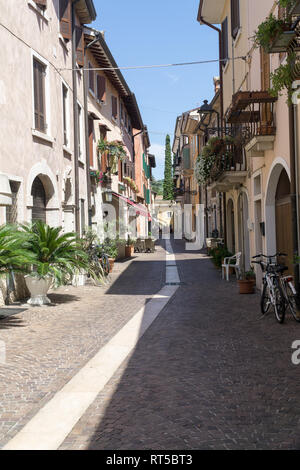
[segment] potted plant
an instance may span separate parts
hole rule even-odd
[[[128,237],[125,248],[125,256],[126,258],[130,258],[133,255],[134,251],[134,240],[133,240],[129,237]]]
[[[104,242],[104,246],[103,249],[104,251],[107,255],[109,259],[109,272],[111,273],[113,269],[115,260],[116,259],[118,255],[118,251],[117,244],[116,240],[110,239],[111,238],[106,238]]]
[[[18,273],[26,273],[28,270],[31,264],[35,262],[35,256],[29,249],[29,238],[23,231],[19,231],[17,227],[9,225],[0,226],[0,276],[5,278],[10,275],[11,272]],[[11,291],[8,288],[8,280],[7,278],[3,284],[3,296],[5,304],[9,304]]]
[[[267,17],[265,21],[260,24],[257,29],[254,36],[254,42],[257,47],[261,47],[268,53],[275,53],[286,52],[289,45],[296,37],[296,32],[291,28],[292,24],[292,17],[287,8],[285,18],[276,18],[272,13]],[[286,7],[290,0],[279,0],[278,4],[282,7]]]
[[[238,281],[239,289],[239,293],[242,294],[252,294],[254,293],[254,289],[256,277],[253,268],[250,268],[252,269],[246,272],[242,272],[240,279]]]
[[[61,227],[51,227],[42,221],[38,221],[31,225],[22,225],[24,232],[29,236],[28,247],[35,258],[30,274],[25,276],[25,282],[31,294],[28,303],[34,305],[43,305],[51,303],[50,299],[46,296],[51,285],[57,286],[61,285],[71,278],[76,270],[80,272],[85,272],[89,271],[88,255],[83,251],[82,246],[78,239],[76,234],[72,232],[68,233],[63,233]]]

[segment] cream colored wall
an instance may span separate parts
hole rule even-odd
[[[0,80],[0,117],[1,121],[0,132],[0,171],[6,174],[12,179],[21,182],[19,197],[19,221],[30,220],[32,207],[31,188],[32,179],[40,173],[47,176],[48,181],[53,185],[55,192],[48,204],[52,211],[47,211],[47,221],[53,225],[64,224],[64,216],[61,206],[64,195],[64,179],[69,171],[74,185],[73,152],[72,72],[59,70],[72,67],[71,44],[67,44],[59,37],[58,0],[48,1],[45,18],[33,7],[34,3],[23,0],[6,1],[0,0],[1,21],[5,27],[0,26],[0,39],[2,46],[0,52],[1,75]],[[33,125],[33,95],[32,56],[35,52],[48,62],[49,78],[48,110],[51,113],[48,132],[50,141],[35,138],[32,133]],[[70,143],[68,152],[63,151],[62,96],[62,79],[69,89],[69,117]],[[86,200],[85,154],[84,128],[83,131],[83,162],[79,169],[79,198]],[[78,100],[83,108],[83,82],[81,73],[78,73]],[[3,209],[0,213],[0,223],[6,222]],[[71,224],[74,228],[74,217]],[[87,207],[85,211],[87,223]]]
[[[234,66],[235,90],[233,88],[233,70],[232,61],[229,61],[224,70],[224,112],[230,107],[233,92],[251,90],[261,90],[260,50],[253,48],[253,35],[259,24],[273,11],[277,16],[277,9],[273,0],[240,0],[241,30],[234,44],[234,57],[247,56],[247,61],[235,59]],[[264,158],[248,158],[248,176],[244,185],[249,201],[249,226],[253,227],[255,219],[255,204],[253,190],[253,179],[256,174],[261,173],[262,191],[262,220],[266,221],[265,206],[265,199],[267,191],[267,184],[275,161],[282,162],[283,166],[290,167],[289,147],[288,108],[286,102],[286,96],[281,96],[275,105],[276,127],[276,136],[274,144],[274,150],[265,152]],[[238,198],[241,191],[234,190],[226,194],[227,203],[230,198],[234,201],[235,211],[235,234],[237,250],[241,248],[239,244],[239,231],[237,219]],[[230,0],[227,0],[223,15],[223,19],[228,15],[229,45],[229,57],[232,57],[232,47],[230,13]],[[255,230],[249,229],[251,255],[256,255]],[[280,65],[279,54],[270,54],[271,71],[276,69]],[[263,241],[263,249],[267,252],[268,246],[266,236]]]

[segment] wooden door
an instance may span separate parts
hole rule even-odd
[[[292,228],[292,210],[290,198],[290,196],[276,200],[276,232],[277,252],[287,253],[288,257],[282,260],[289,268],[289,273],[293,275],[293,251]]]
[[[44,187],[42,181],[37,176],[33,182],[31,194],[33,198],[32,219],[32,221],[41,220],[41,221],[46,222],[46,196]]]

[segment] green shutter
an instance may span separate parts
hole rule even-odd
[[[183,149],[183,165],[184,169],[189,169],[191,168],[190,163],[190,149],[187,147]]]

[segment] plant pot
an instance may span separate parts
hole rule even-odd
[[[27,275],[26,274],[25,279],[26,285],[29,291],[31,296],[27,303],[31,305],[35,305],[39,306],[49,304],[51,303],[50,299],[47,297],[47,293],[51,285],[52,281],[52,277],[48,276],[41,278],[33,276]]]
[[[125,257],[128,258],[132,256],[134,252],[134,245],[126,245],[125,248]]]
[[[86,282],[86,274],[75,274],[72,279],[72,284],[75,288],[76,287],[84,286]]]
[[[297,32],[288,30],[277,34],[277,35],[270,43],[268,50],[269,53],[279,53],[286,52],[290,44],[296,37],[296,33]]]
[[[117,258],[117,260],[125,258],[125,244],[121,243],[120,243],[118,244],[117,245],[118,254],[116,260]]]
[[[253,294],[254,292],[255,280],[251,279],[252,280],[238,280],[239,288],[239,293],[242,294]]]
[[[115,260],[114,258],[110,258],[109,256],[109,272],[110,274],[113,270]]]

